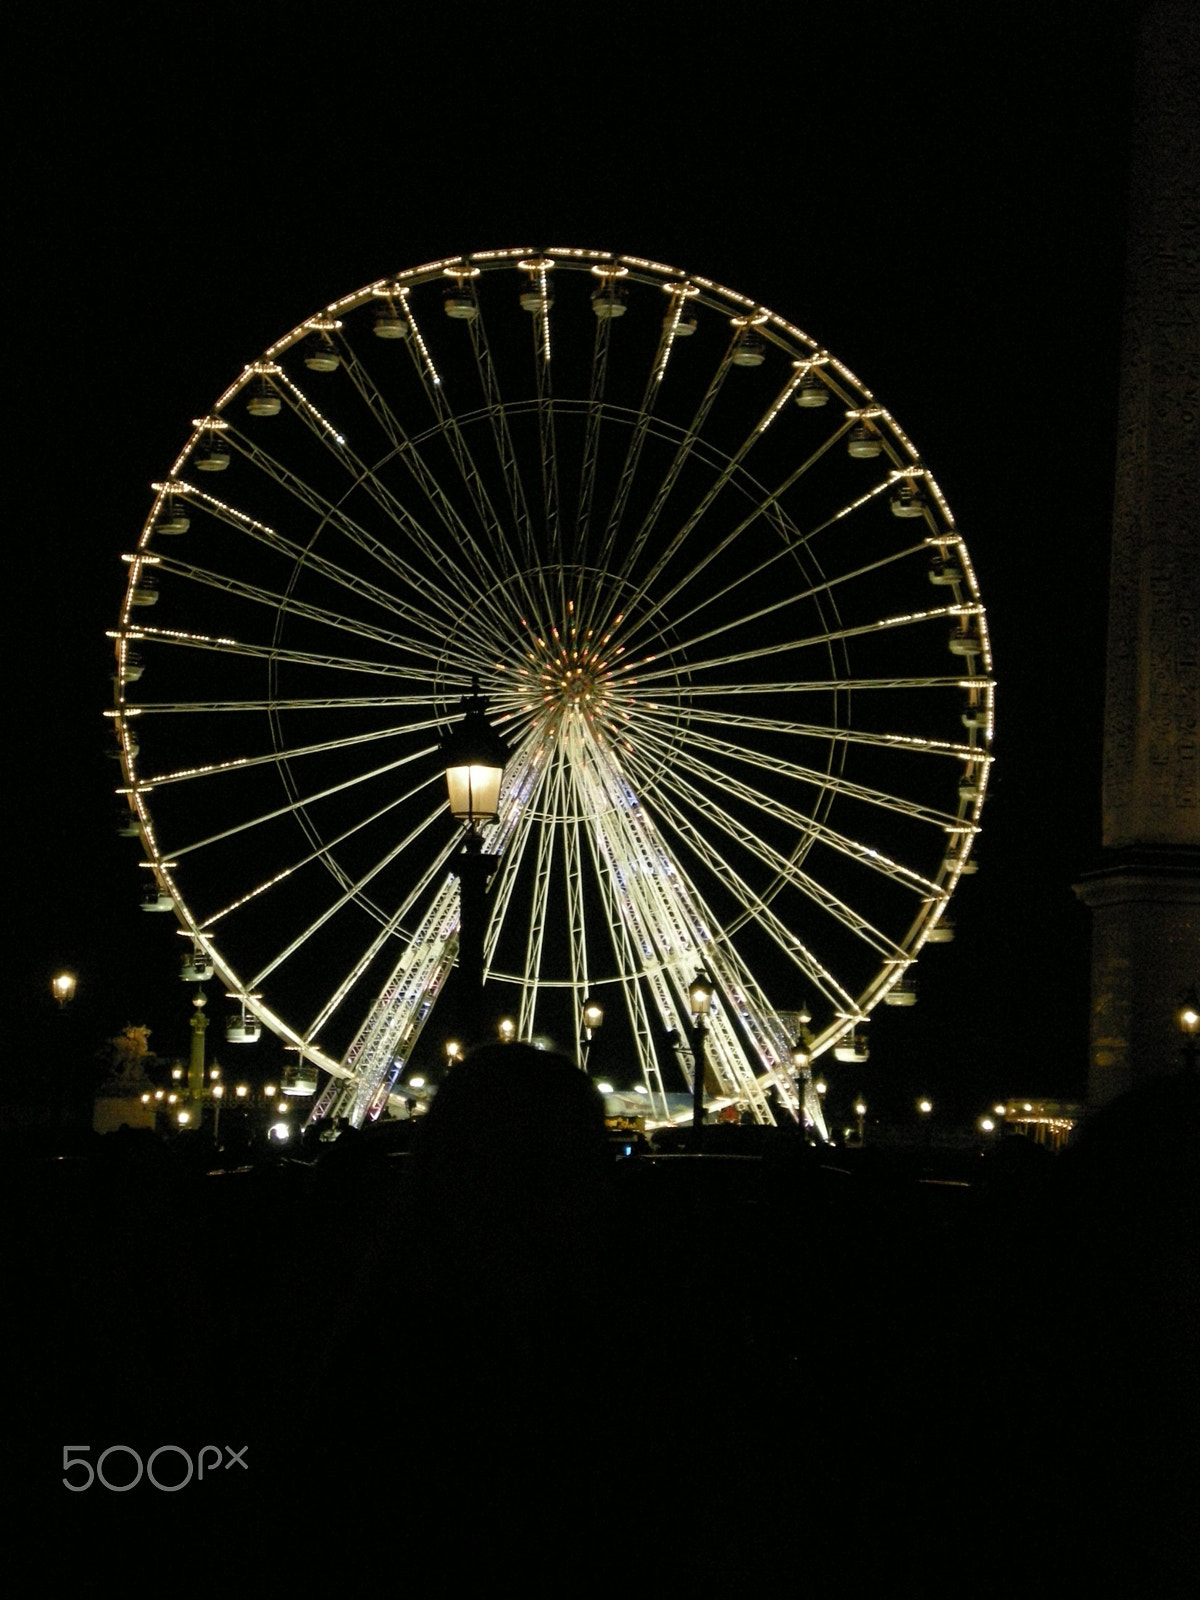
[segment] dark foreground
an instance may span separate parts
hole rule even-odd
[[[46,1578],[158,1576],[158,1593],[186,1593],[198,1563],[216,1588],[240,1594],[263,1561],[305,1594],[330,1560],[355,1594],[377,1573],[396,1583],[581,1593],[602,1580],[674,1589],[697,1582],[734,1595],[771,1574],[818,1594],[874,1593],[881,1583],[932,1594],[1029,1594],[1076,1586],[1121,1595],[1181,1593],[1197,1559],[1200,1144],[1196,1081],[1173,1080],[1094,1120],[1075,1148],[1056,1158],[1016,1138],[984,1157],[827,1150],[735,1129],[704,1155],[610,1161],[596,1182],[536,1151],[536,1204],[486,1167],[456,1164],[430,1184],[413,1155],[364,1136],[325,1146],[314,1165],[274,1158],[223,1172],[152,1139],[112,1137],[68,1158],[10,1151],[6,1167],[8,1500]],[[77,1494],[62,1486],[64,1445],[93,1466],[110,1445],[104,1476]],[[168,1487],[124,1486],[162,1445],[154,1471]],[[206,1445],[206,1474],[171,1492]]]

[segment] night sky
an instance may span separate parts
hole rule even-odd
[[[128,1022],[147,1022],[161,1051],[186,1049],[186,1011],[171,920],[142,915],[134,848],[111,829],[117,766],[106,756],[109,647],[125,581],[119,554],[137,542],[151,479],[165,473],[189,427],[248,359],[323,303],[380,275],[451,253],[518,244],[577,244],[673,262],[753,296],[824,342],[888,403],[930,462],[966,536],[988,609],[998,676],[996,762],[976,874],[956,896],[957,942],[925,953],[915,1011],[876,1011],[866,1089],[880,1103],[926,1091],[969,1114],[1001,1093],[1081,1098],[1086,1072],[1088,926],[1069,886],[1096,861],[1105,609],[1117,377],[1131,33],[1123,6],[850,8],[735,6],[715,25],[682,6],[575,8],[524,3],[412,8],[180,7],[94,12],[61,31],[47,10],[18,7],[10,60],[17,115],[7,199],[11,249],[7,545],[18,561],[9,596],[18,629],[10,735],[10,927],[19,944],[9,985],[26,1040],[47,1023],[49,974],[63,963],[80,972],[80,1022],[98,1042]]]

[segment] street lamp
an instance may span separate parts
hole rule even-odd
[[[445,771],[450,814],[466,828],[461,849],[454,864],[460,883],[459,959],[469,1023],[476,1036],[481,1020],[487,884],[499,858],[484,853],[479,825],[498,817],[501,780],[510,752],[506,742],[489,723],[475,677],[471,695],[462,700],[462,718],[441,741],[440,752]]]
[[[928,1097],[923,1097],[917,1101],[917,1109],[920,1114],[924,1131],[924,1143],[929,1147],[932,1143],[932,1131],[931,1114],[934,1106]]]
[[[594,1031],[603,1024],[603,1009],[599,1002],[589,996],[584,999],[581,1009],[581,1023],[582,1067],[586,1073]]]
[[[696,973],[688,989],[689,1004],[694,1019],[692,1029],[693,1071],[693,1131],[696,1150],[700,1147],[704,1113],[705,1033],[704,1018],[708,1015],[714,991],[711,980],[702,969]]]
[[[64,1008],[74,997],[77,984],[76,975],[70,971],[64,970],[56,974],[51,981],[51,992],[60,1009]]]
[[[1180,1009],[1177,1014],[1177,1023],[1184,1036],[1182,1051],[1186,1071],[1196,1070],[1197,1052],[1197,1036],[1200,1031],[1200,998],[1197,994],[1194,984],[1185,995]]]
[[[501,1019],[498,1025],[498,1030],[501,1041],[505,1043],[511,1043],[515,1037],[516,1029],[516,1024],[509,1016]]]
[[[854,1110],[857,1120],[858,1141],[861,1148],[864,1138],[864,1127],[867,1105],[861,1097],[854,1102]]]

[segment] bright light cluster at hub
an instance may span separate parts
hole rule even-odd
[[[717,1104],[824,1126],[811,1064],[830,1048],[863,1059],[866,1020],[877,1003],[913,1004],[916,956],[954,935],[946,906],[973,857],[990,770],[994,696],[986,618],[966,546],[931,471],[891,413],[829,350],[754,300],[672,266],[585,248],[509,249],[452,257],[395,272],[329,304],[242,366],[155,485],[114,630],[113,709],[124,799],[153,881],[146,909],[171,911],[233,996],[243,1039],[261,1022],[331,1076],[316,1111],[375,1117],[419,1043],[457,958],[460,906],[437,751],[474,679],[513,754],[483,848],[497,858],[484,951],[489,985],[522,1038],[548,1036],[581,1061],[584,997],[600,997],[654,1122],[669,1119],[668,1094],[690,1080],[687,986],[701,965],[714,981],[707,1049]],[[803,1011],[813,1028],[798,1065],[791,1020]]]

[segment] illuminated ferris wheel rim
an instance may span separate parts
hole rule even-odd
[[[291,388],[311,415],[306,419],[317,434],[343,445],[345,440],[332,421],[296,389],[280,362],[303,341],[342,334],[345,318],[366,305],[387,306],[407,315],[414,291],[434,285],[474,288],[475,279],[495,272],[520,272],[530,284],[540,284],[543,299],[541,321],[549,361],[550,319],[546,285],[553,270],[589,271],[601,287],[640,285],[662,290],[668,308],[656,380],[662,379],[685,308],[702,307],[727,319],[736,339],[739,329],[783,350],[792,360],[795,378],[758,428],[764,430],[812,372],[845,406],[846,425],[868,423],[886,435],[897,450],[888,482],[918,485],[942,526],[923,542],[958,563],[964,601],[928,614],[959,617],[958,628],[971,634],[970,672],[959,679],[986,707],[970,736],[968,765],[974,764],[980,777],[974,794],[960,803],[956,814],[946,813],[946,832],[958,841],[953,864],[938,877],[934,890],[902,940],[895,942],[896,957],[884,965],[876,982],[839,1013],[814,1043],[814,1054],[832,1045],[900,980],[942,915],[960,871],[966,868],[985,788],[991,723],[990,647],[975,575],[943,495],[906,434],[853,373],[800,329],[752,301],[709,280],[660,263],[597,251],[556,249],[537,252],[523,248],[444,258],[376,281],[328,305],[323,312],[304,320],[244,369],[205,416],[194,419],[192,433],[166,480],[155,485],[156,497],[131,564],[130,577],[117,646],[121,692],[116,716],[131,801],[139,815],[156,877],[171,896],[184,928],[209,955],[230,989],[241,996],[245,1009],[332,1073],[346,1073],[345,1063],[323,1053],[312,1033],[290,1027],[256,992],[257,978],[242,983],[229,960],[217,948],[203,921],[193,917],[175,884],[171,858],[157,851],[153,823],[144,798],[156,785],[138,779],[134,755],[127,740],[129,717],[141,708],[125,705],[124,656],[139,629],[131,608],[142,565],[156,563],[154,535],[165,507],[189,497],[202,506],[209,498],[203,488],[182,478],[201,444],[231,427],[224,414],[249,385],[275,380]],[[550,810],[529,806],[530,821],[556,820],[568,828],[597,815],[591,808],[600,792],[573,790],[564,782],[560,799],[548,802]],[[489,684],[499,721],[530,729],[539,719],[530,714],[530,701],[494,681]],[[501,408],[511,416],[548,410],[561,416],[585,411],[588,400],[556,397],[546,405],[539,399],[505,400]],[[695,663],[684,657],[670,669],[687,682],[687,692],[676,694],[681,722],[692,732],[688,717],[712,686],[693,688]],[[723,691],[754,696],[803,692],[803,682],[785,678],[777,682],[732,683]],[[639,411],[603,400],[595,409],[603,418],[626,428],[638,427]],[[733,462],[726,481],[750,497],[768,492],[750,476],[741,460]],[[440,389],[443,381],[414,318],[411,326],[430,384]],[[446,431],[441,418],[389,453],[417,452],[426,441]],[[523,588],[527,598],[537,599],[533,566],[505,578],[504,584]],[[483,424],[492,408],[486,405],[455,414],[458,428]],[[453,692],[452,673],[438,664],[440,716]],[[678,425],[656,417],[645,429],[660,437],[681,437]],[[662,769],[675,753],[661,728],[654,728]],[[578,981],[543,976],[537,981],[546,988],[581,988]],[[540,716],[542,737],[553,738],[560,713]],[[673,970],[673,962],[645,959],[642,975]],[[673,696],[669,683],[656,683],[654,711]],[[622,982],[621,974],[595,975],[583,988]],[[707,443],[695,438],[688,447],[698,460],[713,454]],[[732,725],[748,726],[754,719],[732,713],[720,719]],[[277,749],[281,769],[300,752]],[[303,551],[297,557],[294,576],[308,575]],[[363,663],[364,670],[387,673],[383,662]],[[236,642],[215,640],[202,647],[233,648]],[[816,693],[830,688],[829,678],[809,685]],[[322,517],[309,544],[314,546],[328,519]],[[508,982],[525,981],[519,973],[495,974]],[[837,609],[833,589],[825,584],[825,599]],[[480,594],[473,604],[484,609],[490,598]],[[909,743],[931,747],[936,741],[913,739]],[[646,788],[646,769],[642,767],[637,782]],[[286,607],[280,607],[276,630],[283,621]],[[975,656],[981,659],[983,672],[975,671]],[[621,578],[618,586],[630,589],[631,581]],[[900,616],[899,624],[913,622],[913,616]],[[821,781],[811,773],[800,781]],[[751,907],[742,919],[756,915]],[[884,618],[876,626],[893,625]]]

